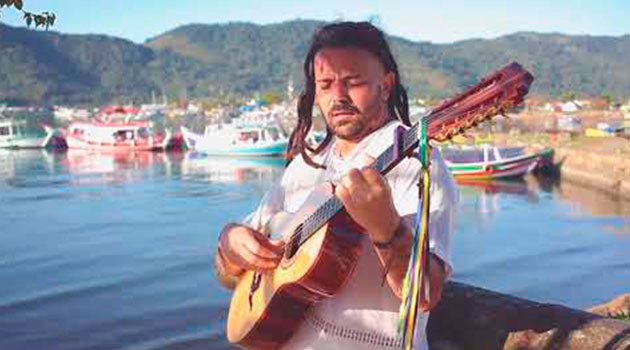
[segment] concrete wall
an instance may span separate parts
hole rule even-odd
[[[609,155],[565,148],[555,148],[554,153],[554,161],[558,168],[561,179],[566,180],[584,186],[600,190],[612,196],[626,200],[630,200],[630,157],[625,157],[621,155]]]
[[[451,282],[446,285],[442,301],[431,314],[428,327],[428,337],[431,350],[493,350],[497,349],[512,350],[626,350],[630,349],[630,323],[598,316],[559,305],[543,304],[502,294],[456,282]]]

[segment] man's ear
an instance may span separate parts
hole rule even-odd
[[[383,77],[383,87],[381,91],[381,98],[383,101],[387,101],[391,95],[394,87],[395,81],[395,76],[393,72],[387,72]]]

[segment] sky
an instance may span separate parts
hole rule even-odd
[[[403,37],[415,41],[430,41],[436,43],[445,43],[474,38],[493,38],[519,31],[552,32],[575,34],[618,36],[630,33],[630,0],[530,0],[516,1],[480,0],[425,0],[407,1],[311,0],[305,1],[273,0],[48,0],[24,0],[24,9],[31,12],[52,11],[57,15],[57,21],[52,30],[67,33],[86,34],[104,34],[124,38],[139,43],[182,25],[193,23],[204,23],[251,22],[261,24],[275,23],[299,18],[329,21],[338,20],[368,20],[372,18],[379,27],[389,34]],[[0,15],[0,22],[15,26],[24,26],[19,11],[5,8]]]

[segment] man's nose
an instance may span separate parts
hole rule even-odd
[[[337,99],[346,99],[348,95],[348,88],[346,83],[342,81],[334,81],[332,85],[332,93],[334,98]]]

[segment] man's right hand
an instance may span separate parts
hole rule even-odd
[[[284,250],[284,243],[272,240],[268,238],[263,234],[247,226],[236,224],[229,224],[224,227],[218,243],[226,264],[234,265],[227,269],[234,274],[234,271],[253,270],[260,272],[268,271],[277,267],[282,257]]]

